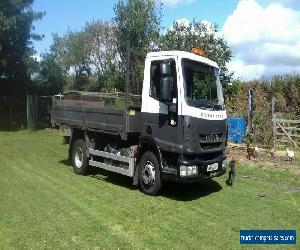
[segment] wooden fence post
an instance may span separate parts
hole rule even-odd
[[[37,129],[38,127],[38,107],[37,109],[38,105],[38,97],[35,93],[34,98],[34,106],[33,104],[34,108],[33,106],[34,114],[34,129]]]
[[[32,125],[31,121],[30,117],[31,119],[30,110],[30,95],[27,94],[26,97],[26,106],[27,122],[27,128],[28,130],[32,130]]]
[[[275,153],[276,149],[276,135],[277,131],[275,117],[275,105],[276,101],[275,97],[272,97],[272,114],[273,130],[273,150]]]
[[[27,94],[27,129],[31,131],[35,129],[36,129],[36,123],[37,119],[36,115],[37,97],[35,96],[36,97]]]

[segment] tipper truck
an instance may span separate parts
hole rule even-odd
[[[111,98],[111,96],[96,93],[75,91],[68,92],[55,99],[52,111],[52,120],[54,124],[68,127],[71,131],[68,138],[69,148],[69,154],[75,173],[83,175],[87,173],[91,165],[112,172],[131,177],[134,185],[138,185],[141,191],[149,195],[157,195],[163,185],[169,181],[180,182],[194,182],[223,175],[226,171],[226,159],[225,150],[227,142],[227,128],[226,121],[227,117],[224,103],[222,82],[218,65],[214,62],[195,53],[179,51],[167,51],[151,52],[146,54],[141,99],[141,105],[130,104],[132,99],[137,97],[129,94],[129,76],[126,77],[125,107],[121,109],[107,106],[105,98]]]

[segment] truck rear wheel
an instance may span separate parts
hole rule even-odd
[[[150,151],[147,151],[142,155],[139,166],[139,186],[141,191],[146,194],[154,196],[157,195],[160,190],[162,186],[162,183],[160,173],[158,160],[154,153]]]
[[[87,173],[88,169],[88,168],[87,149],[84,140],[80,139],[79,139],[73,144],[72,149],[72,161],[73,169],[75,173],[80,175],[84,175]]]

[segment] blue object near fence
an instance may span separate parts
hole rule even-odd
[[[241,117],[236,117],[238,118],[229,118],[227,119],[228,131],[228,140],[237,143],[241,143],[245,140],[246,124],[245,119]]]

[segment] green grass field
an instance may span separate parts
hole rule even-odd
[[[99,170],[93,170],[93,174],[86,176],[75,175],[67,160],[67,146],[62,144],[62,137],[57,131],[42,131],[31,133],[22,131],[18,132],[0,132],[0,249],[107,249],[229,249],[252,248],[239,245],[239,229],[297,229],[298,236],[297,245],[286,247],[292,249],[299,248],[300,212],[300,176],[289,170],[276,170],[263,167],[237,166],[237,174],[235,186],[231,188],[225,185],[227,175],[206,183],[189,185],[167,185],[160,197],[148,197],[131,185],[131,179]],[[285,247],[268,245],[263,248],[283,249]],[[260,197],[258,193],[264,193],[266,197]],[[254,245],[253,249],[262,249]]]

